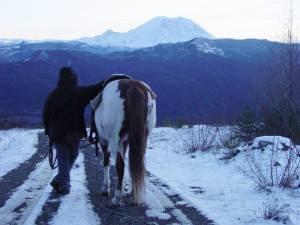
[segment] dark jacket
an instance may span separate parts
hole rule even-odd
[[[103,81],[94,85],[83,87],[77,87],[77,77],[74,71],[69,66],[61,69],[57,88],[52,91],[48,96],[45,102],[43,113],[43,122],[46,134],[49,135],[51,141],[55,143],[69,143],[78,140],[83,137],[86,137],[86,128],[84,118],[84,112],[85,108],[94,97],[103,90]]]

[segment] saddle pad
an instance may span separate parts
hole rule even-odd
[[[102,92],[103,94],[102,90],[94,99],[90,101],[90,103],[93,109],[96,110],[98,106],[102,100]]]

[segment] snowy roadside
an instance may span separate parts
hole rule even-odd
[[[36,151],[36,147],[38,143],[38,138],[37,133],[42,130],[30,129],[31,130],[23,129],[12,129],[10,130],[6,130],[0,131],[0,179],[8,172],[18,167],[22,163],[30,158]]]
[[[56,174],[58,169],[52,171],[49,167],[47,158],[41,162],[38,163],[25,182],[13,192],[12,196],[6,201],[4,206],[0,208],[0,220],[5,223],[9,221],[17,221],[26,224],[34,224],[37,217],[41,214],[43,206],[51,194],[52,188],[49,183]],[[71,183],[72,187],[72,191],[69,195],[61,197],[59,210],[51,222],[51,224],[100,224],[100,220],[97,215],[93,212],[92,206],[88,199],[88,190],[86,186],[86,180],[85,169],[83,161],[84,156],[81,152],[78,158],[71,173],[72,179]],[[34,129],[10,129],[12,130],[0,131],[0,175],[3,176],[8,172],[16,168],[22,163],[30,158],[36,151],[38,143],[38,134],[42,130]],[[20,210],[15,211],[19,206]]]
[[[83,164],[84,157],[82,153],[80,153],[74,166],[75,168],[71,171],[71,175],[72,179],[71,182],[72,190],[69,195],[63,196],[55,201],[60,201],[60,205],[57,213],[49,224],[74,224],[101,224],[100,219],[93,211],[92,206],[88,198],[88,190],[86,186],[86,179],[84,163]],[[34,207],[31,212],[24,224],[29,225],[34,224],[38,216],[41,215],[43,206],[46,202],[50,195],[52,191],[52,187],[50,185],[50,181],[53,179],[50,179],[46,186],[44,191],[39,200]],[[57,174],[57,168],[53,173],[52,178]]]
[[[223,155],[216,152],[206,153],[196,152],[192,158],[190,154],[181,153],[182,143],[176,130],[172,128],[156,128],[149,138],[146,156],[147,163],[146,166],[149,171],[169,185],[185,199],[218,224],[226,225],[239,224],[279,224],[276,221],[263,219],[263,205],[272,199],[278,199],[280,204],[285,204],[289,205],[289,214],[290,224],[300,224],[300,201],[299,190],[293,191],[278,189],[274,188],[271,193],[256,191],[252,185],[238,168],[244,165],[243,154],[239,154],[235,159],[227,163],[218,159]]]
[[[225,161],[221,160],[223,149],[219,149],[206,153],[197,152],[192,155],[182,153],[182,142],[174,128],[155,128],[149,139],[146,155],[146,167],[149,172],[168,185],[170,189],[157,185],[151,176],[145,181],[148,185],[146,201],[150,209],[146,211],[148,217],[157,217],[165,221],[173,215],[180,221],[187,221],[179,210],[169,212],[165,210],[173,205],[166,196],[178,193],[182,199],[181,204],[186,205],[191,205],[218,224],[222,225],[243,224],[257,225],[262,224],[283,224],[275,220],[263,220],[263,206],[274,199],[278,199],[279,206],[287,205],[287,214],[289,219],[286,224],[296,225],[300,224],[300,190],[285,190],[278,188],[273,188],[268,192],[264,191],[258,192],[244,175],[239,168],[245,166],[245,157],[243,153],[238,154],[233,160]],[[50,222],[54,224],[82,224],[86,223],[97,224],[101,222],[97,214],[93,212],[92,205],[88,197],[88,190],[86,186],[86,179],[84,157],[81,153],[72,172],[72,191],[69,195],[61,197],[59,209]],[[52,191],[49,181],[54,174],[46,168],[47,162],[43,161],[38,166],[26,182],[17,189],[2,209],[2,215],[6,215],[23,202],[27,204],[22,213],[26,224],[32,224],[42,211],[42,208]],[[14,129],[7,131],[0,131],[0,174],[4,174],[32,156],[35,152],[36,146],[38,141],[37,134],[41,130],[28,130]],[[17,217],[17,213],[12,213],[7,219]],[[42,174],[42,171],[44,175],[35,180],[36,174]],[[150,199],[153,192],[157,200]],[[34,200],[38,203],[33,205]],[[24,197],[28,200],[23,201]],[[26,214],[31,211],[30,215]],[[40,197],[38,193],[42,193]]]

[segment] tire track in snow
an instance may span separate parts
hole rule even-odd
[[[212,222],[205,217],[198,211],[180,198],[178,194],[158,179],[149,173],[146,177],[146,190],[145,203],[138,207],[131,206],[131,187],[128,169],[128,160],[125,161],[125,165],[124,188],[127,196],[123,200],[121,206],[113,207],[109,205],[111,201],[111,197],[102,196],[101,191],[103,179],[102,156],[98,157],[94,156],[94,149],[90,147],[87,149],[83,150],[85,157],[85,163],[87,170],[88,187],[90,191],[90,197],[94,212],[98,214],[101,219],[102,224],[185,224],[197,224],[201,225],[212,224]],[[116,185],[116,178],[115,167],[111,166],[110,174],[111,184],[111,195],[113,196]]]
[[[146,179],[146,191],[148,195],[146,195],[146,204],[150,207],[146,212],[148,216],[155,216],[162,219],[166,219],[168,214],[171,218],[175,218],[177,223],[182,224],[199,224],[204,225],[209,224],[213,224],[213,221],[208,219],[204,216],[198,210],[191,206],[188,202],[184,201],[177,193],[168,186],[160,181],[160,180],[153,175],[148,172],[148,175]]]
[[[82,153],[81,152],[78,158],[71,173],[71,182],[72,188],[70,194],[65,196],[61,196],[54,191],[50,185],[50,182],[58,170],[52,171],[49,166],[47,158],[34,165],[34,170],[30,173],[25,181],[17,188],[13,191],[10,197],[0,209],[0,224],[22,224],[26,225],[39,224],[100,224],[100,219],[93,213],[91,205],[87,199],[88,191],[85,185],[86,179]],[[46,136],[40,133],[39,144],[45,148],[48,146]],[[16,170],[18,173],[23,171]]]
[[[46,153],[48,144],[46,136],[42,134],[38,134],[37,133],[39,142],[38,144],[36,153],[34,153],[30,159],[22,163],[16,168],[10,171],[4,176],[2,178],[0,184],[1,195],[0,200],[0,207],[3,207],[5,203],[10,197],[16,189],[24,183],[28,178],[31,173],[37,168],[37,164],[43,161]],[[36,148],[32,148],[32,152],[34,152]]]
[[[31,172],[27,180],[13,192],[10,198],[5,202],[4,206],[0,208],[0,224],[23,224],[23,223],[34,207],[36,203],[39,199],[48,183],[51,177],[53,172],[49,168],[48,161],[44,160],[36,165],[37,169]]]

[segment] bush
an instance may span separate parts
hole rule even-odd
[[[219,145],[221,148],[225,148],[230,150],[235,149],[240,146],[241,143],[237,137],[235,136],[234,129],[235,128],[227,126],[229,127],[221,126],[223,127],[218,127],[217,130],[218,135]]]
[[[265,202],[263,202],[263,207],[262,211],[264,219],[267,220],[273,219],[274,220],[278,222],[282,221],[285,225],[289,218],[288,215],[290,211],[290,206],[287,204],[285,204],[281,206],[279,206],[279,202],[278,199],[273,197],[273,198],[268,197],[267,201]]]
[[[252,140],[256,137],[261,136],[264,134],[265,126],[264,128],[264,123],[257,121],[257,120],[254,113],[245,112],[242,116],[238,121],[236,126],[234,128],[234,138],[238,139],[241,142],[248,142]]]
[[[162,126],[165,127],[173,127],[173,126],[169,118],[167,116],[162,122]]]
[[[180,138],[183,142],[183,148],[185,152],[189,153],[193,153],[197,151],[200,151],[205,152],[213,148],[217,133],[216,129],[214,127],[206,125],[195,125],[197,126],[188,127],[190,126],[185,126],[181,129],[177,129]]]
[[[280,209],[278,202],[278,199],[273,198],[272,201],[269,197],[267,200],[267,202],[263,202],[263,215],[265,220],[268,220],[273,218],[279,215]]]
[[[175,124],[175,128],[182,128],[184,125],[184,120],[182,118],[178,118]]]
[[[21,119],[4,119],[0,120],[0,130],[5,130],[15,128],[26,128],[28,127],[28,123],[25,121]]]
[[[244,174],[252,181],[253,181],[257,189],[266,189],[273,186],[288,188],[294,188],[297,180],[299,180],[300,158],[300,154],[299,149],[296,149],[290,141],[290,144],[286,144],[288,139],[280,137],[274,137],[272,142],[262,140],[264,138],[259,138],[255,139],[253,144],[247,147],[248,148],[244,151],[245,157],[248,167],[244,167],[243,170]]]

